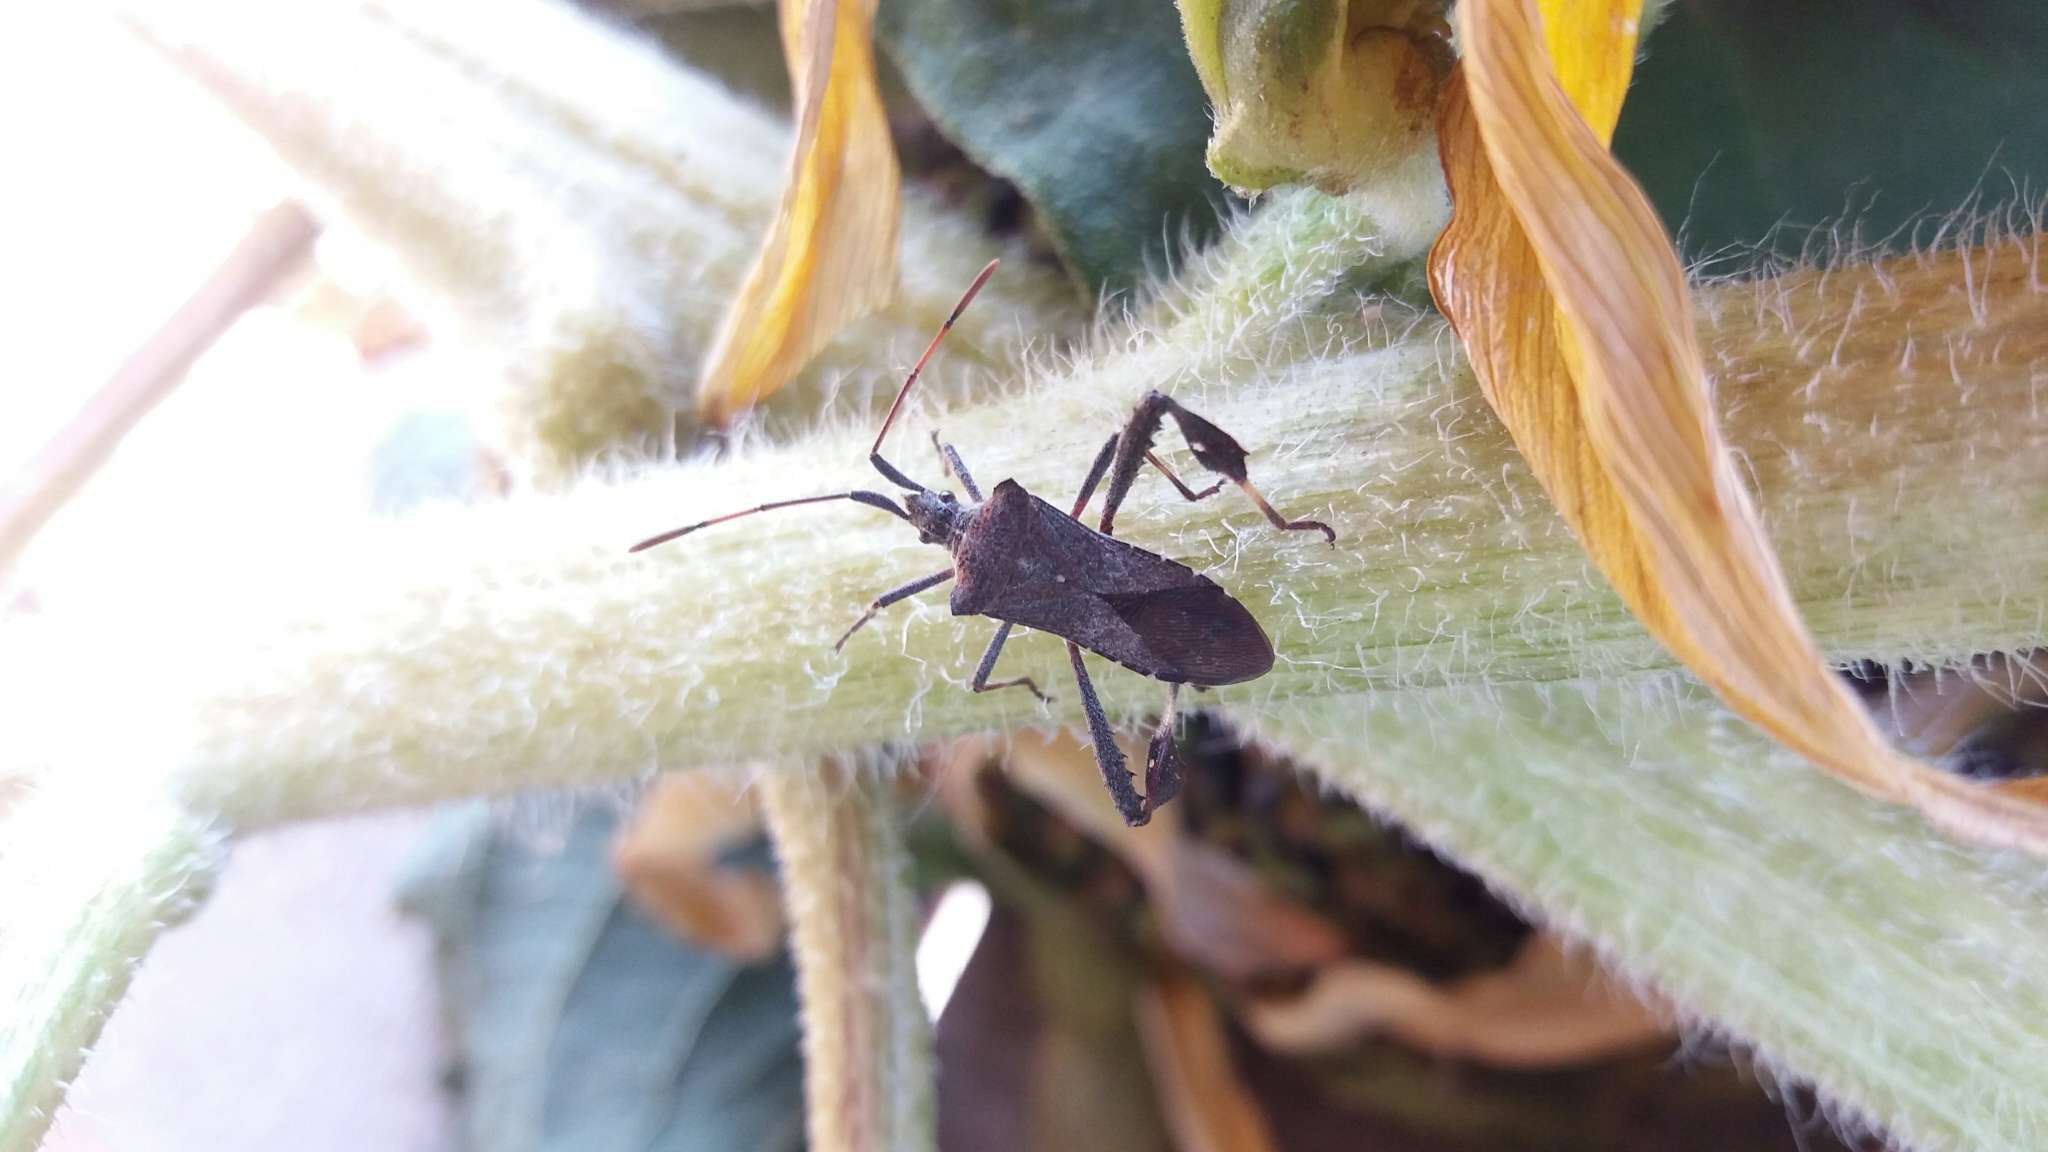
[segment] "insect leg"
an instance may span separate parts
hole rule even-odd
[[[1148,747],[1145,806],[1149,813],[1176,797],[1181,784],[1181,775],[1174,745],[1174,740],[1180,684],[1171,683],[1167,705]]]
[[[957,477],[970,499],[978,503],[982,501],[983,495],[954,447],[950,444],[941,442],[935,430],[932,435],[933,444],[942,457],[942,475],[948,477]]]
[[[1198,502],[1215,494],[1222,488],[1224,481],[1218,481],[1207,488],[1197,492],[1180,479],[1174,471],[1154,453],[1148,451],[1144,458],[1158,470],[1188,502]]]
[[[1249,453],[1224,431],[1156,390],[1141,399],[1121,435],[1098,530],[1110,534],[1115,513],[1126,496],[1142,464],[1152,458],[1151,445],[1161,422],[1171,414],[1191,451],[1205,468],[1239,486],[1272,524],[1284,530],[1320,530],[1334,546],[1335,533],[1326,523],[1308,519],[1291,520],[1279,514],[1249,480],[1246,465]],[[1179,485],[1185,496],[1191,490]]]
[[[1246,479],[1237,481],[1238,485],[1260,510],[1268,521],[1280,529],[1293,531],[1316,530],[1324,534],[1328,543],[1334,547],[1336,536],[1333,529],[1323,522],[1311,519],[1287,519],[1272,506],[1258,489]]]
[[[842,650],[846,641],[882,609],[936,586],[953,577],[956,573],[950,569],[917,580],[887,592],[875,599],[861,616],[839,639],[834,646],[835,652]]]
[[[1120,438],[1116,435],[1112,435],[1099,452],[1091,467],[1089,472],[1070,514],[1074,519],[1078,519],[1110,465]]]
[[[1122,818],[1131,826],[1143,825],[1149,820],[1149,810],[1133,788],[1131,775],[1084,666],[1081,649],[1070,641],[1066,644],[1086,715],[1096,758],[1106,786]]]
[[[1113,534],[1114,517],[1128,493],[1150,449],[1167,405],[1173,402],[1157,390],[1149,392],[1141,399],[1121,432],[1114,440],[1115,450],[1104,507],[1098,521],[1098,530],[1105,534]]]
[[[990,684],[988,680],[1013,626],[1011,622],[1006,621],[1001,623],[982,657],[971,684],[972,689],[976,694],[1021,685],[1027,688],[1042,702],[1050,702],[1050,698],[1028,677],[1017,677]]]

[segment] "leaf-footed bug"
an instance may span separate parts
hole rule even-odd
[[[992,260],[974,280],[901,385],[870,451],[869,462],[886,479],[905,491],[903,507],[882,493],[858,490],[765,503],[657,535],[632,546],[635,553],[719,523],[775,509],[846,499],[888,512],[914,525],[923,543],[944,545],[952,554],[953,566],[879,595],[835,644],[835,652],[880,610],[952,579],[951,613],[988,616],[1000,623],[970,683],[975,693],[1020,686],[1049,701],[1029,677],[989,681],[1012,627],[1020,624],[1064,638],[1104,782],[1125,822],[1138,826],[1177,792],[1181,778],[1171,742],[1180,686],[1218,686],[1252,680],[1268,672],[1276,659],[1270,642],[1248,610],[1208,578],[1181,564],[1112,537],[1113,519],[1144,463],[1150,462],[1190,502],[1216,494],[1227,480],[1241,488],[1270,522],[1285,530],[1318,530],[1334,545],[1335,532],[1321,521],[1286,519],[1247,479],[1247,451],[1222,430],[1157,390],[1145,394],[1123,428],[1100,449],[1069,512],[1064,512],[1006,478],[985,499],[955,448],[934,438],[946,476],[957,478],[969,501],[922,487],[879,454],[883,441],[930,357],[998,265]],[[1145,796],[1139,796],[1083,663],[1082,648],[1170,685],[1166,709],[1148,746]],[[1223,478],[1200,492],[1189,487],[1152,452],[1153,438],[1168,415],[1173,418],[1199,464]],[[1109,484],[1096,530],[1086,527],[1079,518],[1106,474]]]

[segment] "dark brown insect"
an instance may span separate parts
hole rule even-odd
[[[1180,787],[1171,738],[1180,685],[1218,686],[1256,679],[1273,667],[1271,643],[1249,611],[1205,575],[1111,536],[1114,517],[1143,464],[1150,461],[1188,501],[1202,500],[1221,489],[1223,479],[1199,492],[1190,488],[1150,450],[1163,419],[1171,415],[1200,465],[1240,487],[1272,523],[1285,530],[1319,530],[1334,544],[1335,532],[1317,520],[1288,520],[1275,510],[1246,478],[1247,452],[1230,436],[1160,392],[1148,392],[1123,428],[1102,446],[1070,511],[1062,511],[1007,478],[985,499],[954,447],[934,439],[947,475],[958,479],[970,502],[923,487],[881,456],[880,447],[924,365],[997,266],[993,260],[975,279],[905,380],[870,451],[870,464],[905,493],[903,507],[881,493],[859,490],[767,503],[657,535],[633,546],[635,553],[709,526],[779,508],[846,499],[884,510],[916,526],[922,542],[947,546],[953,565],[878,596],[835,644],[835,651],[882,609],[953,579],[952,614],[988,616],[1000,622],[970,684],[975,693],[1023,686],[1043,701],[1049,699],[1028,676],[989,682],[1000,651],[1016,624],[1064,638],[1104,780],[1124,820],[1140,825]],[[1146,796],[1139,796],[1083,663],[1082,648],[1170,685],[1167,707],[1147,751]],[[1109,486],[1096,530],[1078,519],[1106,474]]]

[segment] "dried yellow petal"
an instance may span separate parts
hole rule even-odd
[[[900,173],[877,85],[872,45],[875,0],[782,0],[781,27],[800,123],[789,177],[775,221],[708,357],[699,386],[698,413],[707,423],[722,424],[780,388],[846,325],[880,307],[895,290]]]
[[[1894,751],[1856,700],[1825,667],[1791,600],[1777,561],[1716,424],[1681,265],[1649,201],[1606,148],[1630,72],[1640,0],[1544,0],[1541,24],[1533,0],[1466,0],[1457,10],[1464,63],[1441,112],[1440,147],[1455,206],[1453,221],[1430,254],[1431,289],[1460,335],[1489,400],[1593,559],[1645,626],[1742,715],[1834,775],[1875,796],[1918,805],[1940,824],[1976,838],[2048,851],[2048,812],[2023,800],[2021,792],[1970,785]]]
[[[1642,8],[1642,0],[1538,0],[1545,45],[1557,83],[1589,130],[1605,145],[1610,142],[1631,79]]]

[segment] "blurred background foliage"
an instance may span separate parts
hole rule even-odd
[[[790,1152],[804,1147],[802,1073],[793,972],[786,952],[748,963],[702,947],[684,947],[627,896],[608,850],[617,825],[617,806],[587,802],[553,837],[519,834],[494,821],[485,806],[469,806],[442,816],[430,832],[402,897],[404,907],[430,925],[453,1053],[447,1082],[461,1104],[467,1146],[511,1152],[637,1147],[660,1152],[723,1152],[730,1149]],[[751,865],[765,864],[765,844],[757,841]]]
[[[2048,76],[2039,65],[2048,49],[2048,9],[2020,0],[1951,4],[1928,0],[1880,0],[1843,6],[1811,0],[1674,0],[1650,38],[1615,136],[1614,149],[1646,188],[1688,256],[1696,258],[1767,243],[1781,256],[1798,256],[1810,227],[1836,231],[1849,247],[1929,242],[1948,214],[1971,207],[2036,200],[2048,178]]]

